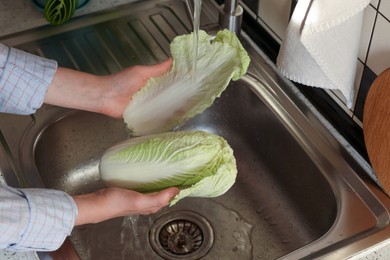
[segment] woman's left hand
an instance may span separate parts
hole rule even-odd
[[[129,102],[134,93],[135,93],[146,84],[148,79],[152,77],[157,77],[162,75],[168,71],[172,64],[172,60],[168,59],[167,61],[155,65],[147,66],[135,66],[127,68],[120,72],[109,77],[108,81],[109,87],[109,91],[105,92],[103,110],[102,113],[117,118],[122,117],[125,108]]]
[[[151,77],[157,77],[167,72],[171,66],[173,60],[169,59],[166,61],[155,65],[143,66],[138,65],[127,68],[115,74],[106,76],[98,76],[70,69],[59,67],[52,82],[47,91],[44,102],[48,104],[69,108],[84,110],[103,114],[120,119],[123,115],[124,110],[134,94],[146,84],[147,80]]]

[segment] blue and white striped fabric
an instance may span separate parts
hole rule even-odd
[[[64,240],[72,231],[78,211],[77,206],[72,198],[64,192],[46,189],[15,189],[0,183],[0,248],[18,251],[53,251],[60,247]],[[0,112],[19,114],[32,114],[42,105],[46,91],[52,81],[57,68],[57,62],[37,56],[0,44]]]
[[[50,84],[53,78],[57,68],[57,61],[47,59],[13,48],[11,48],[0,43],[0,112],[19,114],[33,114],[43,103],[46,91]]]
[[[16,189],[0,183],[0,248],[18,251],[53,251],[60,247],[64,240],[72,232],[77,214],[77,207],[73,199],[64,192],[55,190],[45,189]]]

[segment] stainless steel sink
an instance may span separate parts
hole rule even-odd
[[[184,124],[179,130],[200,129],[218,134],[226,138],[234,150],[238,166],[238,178],[236,184],[224,195],[214,199],[186,198],[173,207],[168,207],[153,215],[119,218],[93,225],[87,225],[75,228],[65,247],[54,255],[67,254],[70,247],[82,259],[205,259],[287,259],[318,258],[340,259],[347,258],[389,237],[389,199],[367,176],[363,168],[337,141],[291,84],[279,76],[273,67],[244,33],[243,42],[252,59],[249,73],[237,82],[232,82],[212,107]],[[0,159],[0,170],[9,185],[23,187],[43,187],[63,190],[71,194],[86,193],[104,187],[99,176],[98,165],[101,154],[113,144],[131,137],[123,121],[92,113],[45,106],[31,117],[23,116],[0,115],[0,140],[3,146]],[[45,27],[0,39],[1,41],[40,55],[57,59],[61,65],[99,74],[113,73],[124,67],[136,64],[149,64],[164,60],[169,56],[169,43],[176,35],[189,32],[191,27],[182,2],[148,0],[80,18],[60,27]],[[217,6],[211,1],[203,1],[202,25],[214,24],[217,19]],[[182,230],[186,239],[177,244],[172,244],[168,237],[176,230]]]
[[[155,259],[156,255],[148,243],[150,225],[162,214],[170,213],[174,217],[177,210],[191,211],[201,215],[211,224],[216,239],[206,259],[217,259],[224,255],[232,259],[275,258],[300,247],[318,238],[330,229],[337,215],[337,201],[331,186],[295,139],[273,113],[251,90],[262,86],[251,78],[246,78],[232,84],[219,100],[209,109],[183,126],[182,129],[200,129],[216,133],[226,138],[233,148],[238,164],[239,173],[237,182],[227,194],[215,199],[185,199],[176,206],[164,210],[158,214],[148,217],[126,218],[86,227],[76,229],[71,238],[83,259],[112,259],[114,251],[125,259],[134,259],[149,256],[143,259]],[[99,178],[98,163],[103,151],[115,143],[128,137],[128,131],[121,120],[116,121],[103,116],[84,112],[72,112],[34,135],[32,140],[36,140],[34,155],[37,171],[46,187],[65,190],[72,195],[94,190],[103,186]],[[98,248],[111,248],[113,243],[116,249],[102,251]],[[286,154],[290,157],[287,161]]]

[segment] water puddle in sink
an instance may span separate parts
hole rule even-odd
[[[208,255],[203,258],[205,259],[249,259],[253,259],[252,247],[253,248],[251,239],[254,226],[246,220],[237,212],[224,206],[224,205],[209,199],[205,200],[200,199],[191,203],[189,210],[196,209],[196,212],[204,216],[211,224],[214,232],[215,240],[214,244]]]
[[[214,236],[214,242],[208,254],[201,259],[211,260],[218,259],[237,259],[248,260],[253,259],[253,246],[251,240],[254,225],[250,223],[246,220],[237,212],[228,208],[221,204],[210,199],[189,199],[182,203],[178,203],[175,207],[165,209],[160,213],[148,216],[137,216],[120,218],[93,225],[87,225],[82,227],[78,227],[72,232],[71,240],[82,259],[162,259],[151,249],[149,234],[150,228],[156,219],[163,214],[171,213],[172,215],[176,211],[191,211],[204,217],[211,225]]]
[[[227,210],[228,214],[224,217],[227,218],[226,223],[221,223],[220,225],[230,228],[225,229],[221,234],[217,235],[217,239],[223,240],[223,245],[214,249],[215,256],[225,256],[229,258],[231,257],[235,259],[253,259],[252,249],[253,247],[251,240],[251,236],[254,226],[246,221],[237,213],[231,210]],[[231,221],[233,219],[236,221]],[[230,249],[232,251],[227,251]]]

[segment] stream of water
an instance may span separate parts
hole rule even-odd
[[[191,80],[193,85],[195,81],[195,77],[197,69],[198,49],[199,34],[200,20],[200,19],[202,0],[193,0],[193,7],[194,5],[193,12],[193,57],[192,76]]]

